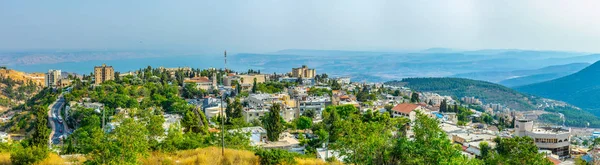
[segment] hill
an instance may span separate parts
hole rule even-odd
[[[599,61],[576,73],[560,78],[544,82],[523,86],[514,89],[531,94],[553,99],[557,100],[561,100],[590,111],[596,115],[600,115],[600,100],[600,77],[600,61]]]
[[[538,74],[520,77],[503,80],[497,83],[508,87],[514,87],[521,86],[538,83],[542,82],[547,81],[569,75],[569,73],[550,73],[546,74]]]
[[[519,110],[531,110],[535,109],[528,97],[528,95],[523,94],[504,86],[488,82],[461,78],[406,78],[399,81],[385,82],[389,85],[402,85],[418,91],[429,92],[434,92],[443,95],[447,95],[459,98],[466,96],[472,96],[480,99],[485,103],[498,103],[503,104],[512,109]]]
[[[6,111],[9,107],[13,107],[18,105],[24,103],[24,101],[33,96],[43,88],[44,78],[43,74],[37,73],[28,74],[26,73],[4,68],[0,68],[0,112]]]
[[[526,85],[549,80],[562,77],[576,72],[590,65],[590,63],[569,63],[571,64],[559,65],[554,65],[541,68],[537,69],[524,70],[502,71],[496,71],[476,72],[457,74],[451,77],[467,78],[471,79],[487,81],[501,84],[507,86],[515,86]]]

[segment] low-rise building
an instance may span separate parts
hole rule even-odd
[[[411,122],[414,122],[416,119],[416,115],[417,111],[419,111],[423,113],[425,113],[425,109],[419,105],[415,104],[407,103],[401,103],[403,104],[399,104],[392,108],[392,117],[405,117],[409,118]]]
[[[306,97],[300,98],[298,106],[300,115],[304,113],[305,111],[310,110],[314,111],[315,113],[315,119],[321,119],[321,115],[323,110],[325,110],[326,106],[327,106],[331,105],[331,101],[330,97],[326,97],[318,96],[310,97]]]
[[[255,126],[257,127],[247,127],[231,130],[229,130],[229,132],[233,132],[250,133],[250,137],[251,145],[252,146],[264,145],[267,141],[267,131],[263,128],[259,126]]]
[[[335,78],[335,82],[336,80],[339,84],[346,85],[351,83],[351,78],[349,77],[337,77],[339,78]]]
[[[570,135],[571,129],[563,127],[535,127],[533,121],[529,119],[519,119],[515,121],[515,136],[526,136],[531,137],[534,141],[537,147],[541,150],[548,150],[552,152],[552,154],[559,155],[560,159],[564,159],[570,157],[569,149],[570,143]]]
[[[211,80],[207,77],[196,77],[192,78],[188,78],[184,79],[184,83],[187,84],[189,83],[197,85],[196,86],[196,88],[206,90],[211,90],[216,89],[216,84],[213,82],[217,79],[213,80]]]

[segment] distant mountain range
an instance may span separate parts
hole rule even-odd
[[[525,70],[503,71],[476,72],[475,72],[452,75],[452,77],[468,78],[471,79],[487,81],[501,84],[510,87],[526,85],[550,80],[562,77],[576,72],[590,65],[589,63],[572,63],[570,64],[549,66],[538,69]]]
[[[515,88],[516,90],[548,98],[564,101],[590,111],[596,115],[600,115],[600,61],[599,61],[576,73],[561,78],[534,84],[528,85]]]
[[[333,77],[342,76],[348,76],[357,82],[377,82],[395,80],[410,77],[448,77],[459,74],[482,72],[510,72],[518,70],[535,70],[545,67],[556,65],[565,65],[575,63],[589,63],[600,60],[600,54],[593,54],[577,52],[551,51],[542,51],[507,49],[464,50],[444,48],[433,48],[424,50],[384,51],[311,50],[307,49],[289,49],[268,53],[242,53],[232,54],[227,57],[228,68],[238,71],[244,71],[248,69],[260,70],[266,73],[283,73],[290,72],[292,67],[297,67],[304,65],[316,69],[318,73],[326,73]],[[49,69],[56,69],[83,74],[91,72],[91,66],[106,63],[115,67],[117,71],[125,72],[150,65],[156,67],[162,66],[169,67],[181,67],[185,66],[201,68],[214,67],[218,68],[223,66],[222,53],[187,52],[159,51],[110,51],[93,50],[89,51],[36,51],[0,52],[0,66],[6,66],[28,72],[45,72]],[[524,80],[526,83],[544,80],[576,71],[565,69],[567,70],[547,73],[538,73],[550,75],[536,75],[532,74],[509,77],[501,75],[484,79],[468,77],[498,83],[506,79],[530,76],[523,80],[518,79],[509,81],[505,85],[522,85]]]
[[[504,80],[521,77],[552,73],[553,75],[538,76],[523,80],[517,79],[506,82],[506,85],[519,85],[538,82],[573,73],[595,61],[600,59],[600,55],[575,52],[518,50],[511,49],[485,50],[468,51],[442,48],[433,48],[421,51],[393,51],[387,52],[365,51],[317,50],[293,49],[284,50],[271,53],[242,53],[231,56],[231,61],[235,61],[239,65],[257,69],[267,72],[289,72],[291,67],[295,67],[304,64],[312,68],[316,68],[318,73],[326,73],[332,76],[350,76],[353,81],[360,82],[364,81],[371,82],[396,80],[409,77],[454,77],[465,77],[498,83]],[[514,71],[527,71],[531,73],[506,76],[500,73],[509,73]],[[480,73],[485,73],[487,77],[481,78],[470,76],[459,76]],[[491,72],[497,72],[497,74],[488,74]]]

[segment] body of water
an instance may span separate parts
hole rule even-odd
[[[69,62],[49,64],[19,65],[11,66],[8,68],[26,72],[46,72],[50,69],[59,69],[65,72],[69,72],[81,74],[88,74],[93,72],[94,66],[98,66],[105,64],[113,67],[115,71],[124,72],[133,71],[150,66],[154,68],[162,66],[167,68],[188,67],[205,69],[210,67],[217,68],[222,68],[224,64],[223,56],[210,56],[200,55],[198,56],[182,56],[164,57],[148,58],[132,59],[110,60],[99,60],[76,62]],[[233,70],[242,72],[248,70],[250,66],[238,63],[234,60],[228,60],[228,68]]]

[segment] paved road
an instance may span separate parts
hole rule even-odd
[[[51,112],[52,114],[51,118],[54,125],[53,130],[54,133],[51,138],[52,138],[52,144],[60,144],[60,137],[67,134],[67,130],[65,130],[64,119],[61,119],[60,114],[60,109],[64,106],[65,102],[63,97],[61,95],[59,98],[51,108]]]

